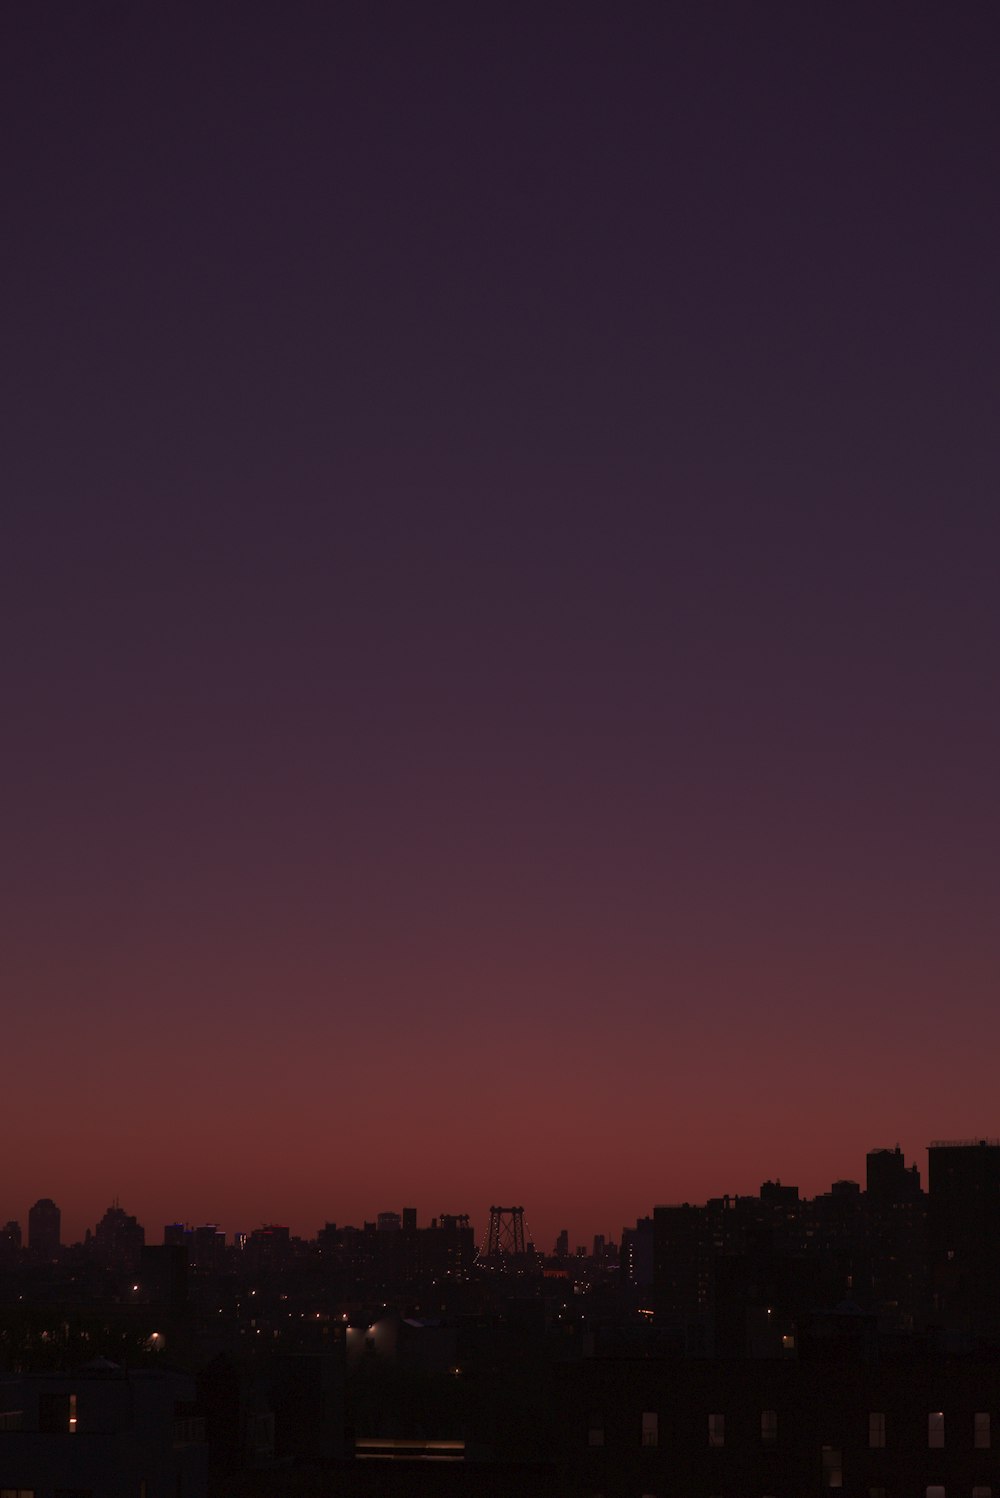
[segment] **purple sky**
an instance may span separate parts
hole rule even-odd
[[[6,1154],[0,1221],[52,1194],[74,1236],[117,1194],[153,1228],[178,1215],[244,1228],[275,1217],[302,1231],[412,1203],[425,1215],[522,1200],[537,1238],[613,1232],[657,1201],[749,1190],[776,1173],[812,1192],[863,1170],[865,1149],[898,1141],[919,1163],[932,1136],[997,1133],[998,935],[998,343],[1000,27],[995,6],[218,4],[172,7],[8,1],[0,14],[3,128],[0,972]]]

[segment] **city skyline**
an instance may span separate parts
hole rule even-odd
[[[577,1251],[565,1230],[551,1252],[531,1252],[525,1206],[492,1204],[485,1244],[463,1214],[421,1222],[415,1207],[380,1212],[360,1230],[330,1223],[305,1243],[274,1223],[231,1241],[213,1225],[165,1224],[160,1243],[117,1203],[105,1212],[87,1242],[59,1252],[53,1239],[60,1209],[48,1198],[35,1204],[27,1250],[15,1223],[0,1229],[0,1353],[4,1366],[0,1456],[9,1495],[61,1498],[83,1479],[119,1498],[143,1491],[201,1497],[427,1495],[546,1498],[665,1492],[789,1493],[841,1490],[888,1498],[896,1491],[993,1498],[1000,1475],[1000,1280],[1000,1139],[936,1139],[928,1146],[927,1191],[899,1146],[866,1151],[864,1183],[841,1179],[812,1200],[792,1185],[767,1179],[756,1194],[656,1206],[616,1243],[599,1234]]]
[[[188,1228],[216,1226],[231,1243],[237,1234],[247,1234],[263,1226],[278,1225],[288,1228],[293,1236],[309,1241],[328,1224],[360,1230],[384,1213],[402,1214],[405,1208],[415,1210],[420,1228],[444,1216],[468,1215],[478,1243],[485,1238],[491,1207],[502,1199],[495,1194],[488,1205],[474,1207],[454,1202],[429,1210],[407,1198],[395,1202],[373,1194],[354,1211],[338,1210],[333,1204],[311,1225],[265,1209],[262,1201],[227,1217],[180,1210],[173,1216],[147,1208],[145,1214],[132,1198],[115,1193],[103,1207],[81,1215],[78,1208],[67,1214],[61,1197],[54,1200],[62,1215],[62,1246],[81,1242],[107,1209],[119,1208],[145,1228],[148,1242],[158,1242],[164,1228],[183,1225]],[[737,1189],[730,1183],[700,1194],[651,1196],[640,1202],[618,1222],[587,1221],[584,1212],[575,1220],[562,1220],[543,1204],[524,1204],[525,1234],[540,1253],[550,1253],[558,1235],[567,1232],[571,1253],[581,1246],[589,1248],[597,1234],[617,1243],[621,1233],[661,1206],[682,1203],[703,1207],[710,1199],[757,1197],[762,1186],[772,1184],[795,1188],[803,1202],[828,1193],[834,1185],[852,1181],[864,1192],[868,1157],[877,1154],[897,1154],[901,1162],[917,1170],[921,1189],[927,1192],[927,1162],[895,1142],[869,1145],[858,1170],[844,1170],[817,1184],[773,1172],[759,1174],[751,1185]],[[941,1137],[927,1143],[926,1150],[951,1144],[996,1146],[1000,1141],[990,1135],[958,1140]],[[0,1219],[8,1218],[27,1227],[28,1207],[21,1214],[0,1202]],[[40,1201],[51,1204],[52,1197]]]
[[[176,12],[109,2],[0,10],[0,77],[12,134],[2,167],[7,229],[2,412],[0,974],[6,1211],[50,1192],[76,1233],[115,1194],[147,1222],[179,1212],[249,1230],[258,1211],[308,1230],[390,1204],[481,1214],[492,1199],[524,1202],[535,1235],[613,1233],[655,1202],[754,1190],[767,1172],[814,1192],[897,1138],[914,1158],[935,1135],[989,1136],[1000,1030],[998,455],[998,13],[992,8],[645,6],[502,7],[246,3]]]

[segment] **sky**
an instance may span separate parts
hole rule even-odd
[[[538,1244],[618,1232],[656,1204],[747,1191],[776,1176],[812,1194],[863,1172],[867,1149],[898,1143],[923,1168],[931,1139],[1000,1134],[994,1067],[1000,1037],[998,344],[1000,25],[993,5],[605,4],[215,3],[171,7],[8,0],[0,13],[3,336],[0,352],[0,1055],[0,1221],[51,1195],[74,1239],[117,1197],[155,1239],[176,1217],[241,1230],[277,1220],[304,1234],[414,1204],[422,1217],[520,1203]]]

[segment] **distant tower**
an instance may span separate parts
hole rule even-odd
[[[134,1273],[138,1270],[145,1239],[144,1230],[135,1217],[126,1213],[116,1200],[95,1227],[92,1243],[96,1261],[113,1270]]]
[[[496,1267],[502,1266],[505,1260],[523,1258],[525,1254],[524,1211],[522,1206],[505,1207],[490,1206],[490,1221],[485,1258],[486,1262]]]
[[[10,1266],[18,1261],[22,1247],[21,1225],[15,1220],[9,1220],[0,1230],[0,1262]]]
[[[31,1252],[46,1260],[55,1259],[59,1255],[61,1232],[61,1211],[51,1199],[44,1198],[39,1200],[30,1208],[28,1218],[28,1245]]]

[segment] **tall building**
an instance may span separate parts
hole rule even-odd
[[[907,1166],[898,1144],[894,1149],[875,1149],[867,1153],[865,1201],[869,1250],[869,1289],[872,1306],[876,1309],[883,1327],[895,1326],[898,1330],[911,1331],[922,1319],[926,1308],[927,1286],[926,1202],[916,1165]],[[854,1298],[862,1295],[860,1287]]]
[[[710,1217],[707,1209],[686,1204],[654,1206],[653,1220],[654,1288],[657,1323],[676,1337],[679,1346],[689,1353],[703,1355],[709,1348],[709,1333],[712,1305],[712,1238]]]
[[[648,1216],[637,1220],[635,1228],[623,1228],[621,1247],[621,1270],[625,1282],[638,1289],[652,1286],[654,1278],[654,1242],[653,1219]]]
[[[866,1190],[870,1203],[891,1204],[916,1201],[921,1195],[919,1172],[915,1163],[907,1168],[901,1148],[897,1145],[894,1149],[881,1148],[868,1151],[866,1158]]]
[[[127,1214],[116,1201],[106,1212],[96,1226],[92,1241],[92,1251],[96,1260],[110,1270],[133,1273],[138,1270],[142,1248],[145,1242],[145,1233],[135,1216]]]
[[[28,1246],[32,1253],[45,1260],[52,1260],[58,1256],[61,1239],[61,1212],[57,1205],[49,1198],[41,1198],[31,1207],[28,1217]]]
[[[0,1262],[6,1265],[16,1263],[20,1256],[22,1245],[22,1237],[20,1224],[15,1220],[10,1220],[4,1226],[0,1227]]]
[[[981,1139],[964,1141],[935,1141],[928,1149],[928,1253],[933,1314],[952,1337],[1000,1339],[1000,1140]]]
[[[289,1260],[291,1253],[291,1240],[288,1225],[264,1224],[249,1235],[243,1251],[246,1257],[246,1267],[254,1272],[267,1272],[282,1268]]]
[[[189,1261],[194,1268],[204,1271],[219,1272],[226,1266],[226,1234],[217,1224],[206,1224],[196,1227],[193,1231],[188,1249]]]

